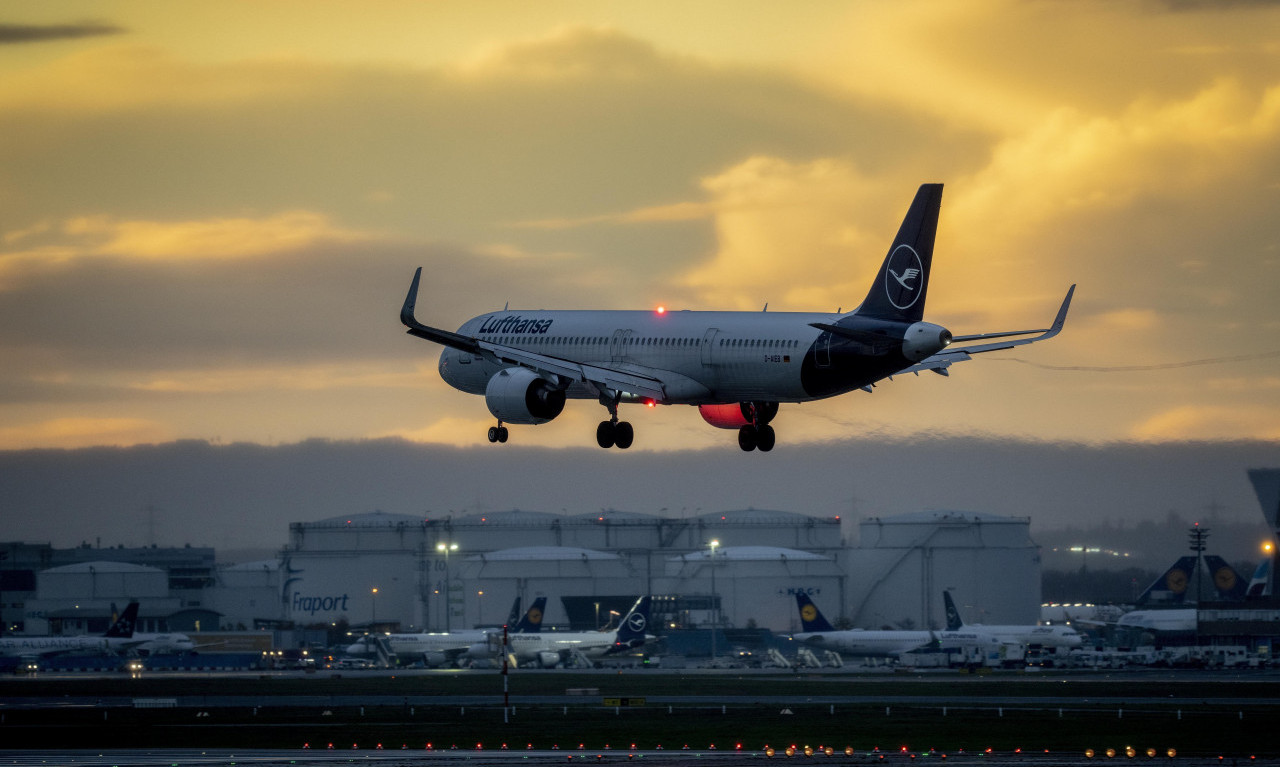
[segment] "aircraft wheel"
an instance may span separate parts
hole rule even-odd
[[[606,449],[612,447],[615,441],[615,431],[614,424],[610,421],[601,421],[597,428],[597,442],[600,447]]]
[[[751,425],[745,425],[740,428],[738,434],[738,441],[740,448],[744,451],[751,451],[755,449],[757,445],[757,431],[755,427]]]
[[[615,426],[614,433],[614,442],[616,447],[620,449],[627,449],[632,445],[634,437],[634,431],[632,425],[628,422],[620,422]]]
[[[497,441],[500,443],[507,443],[509,434],[507,427],[497,427]]]
[[[758,428],[757,443],[757,448],[762,452],[767,452],[773,449],[775,442],[775,434],[773,426],[765,425]]]
[[[490,443],[496,443],[498,440],[498,427],[489,427],[487,435],[487,438]]]

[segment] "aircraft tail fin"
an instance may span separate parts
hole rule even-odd
[[[130,602],[122,613],[118,616],[105,633],[104,637],[129,639],[133,636],[135,628],[139,606],[138,602]]]
[[[1180,558],[1142,593],[1135,602],[1135,606],[1143,606],[1151,603],[1180,604],[1185,601],[1187,592],[1195,571],[1196,556],[1185,556]]]
[[[512,633],[521,633],[525,634],[540,633],[547,597],[537,597],[529,608],[512,629]]]
[[[1203,558],[1217,593],[1217,598],[1221,601],[1243,601],[1249,584],[1221,557],[1216,555],[1207,555]]]
[[[1270,571],[1272,559],[1268,558],[1263,558],[1255,570],[1247,589],[1246,597],[1252,599],[1271,595],[1270,584]]]
[[[856,312],[859,316],[903,322],[918,322],[923,318],[923,314],[943,188],[943,184],[925,184],[920,186],[867,296]]]
[[[944,590],[943,594],[944,600],[946,620],[946,631],[957,631],[963,628],[964,624],[959,612],[949,592]]]
[[[814,632],[828,632],[836,630],[825,618],[807,594],[799,591],[795,594],[803,631],[807,633]]]
[[[615,636],[614,651],[623,651],[642,646],[647,640],[646,632],[648,628],[650,619],[651,596],[641,596],[624,617],[621,622]]]
[[[514,600],[509,612],[506,622],[504,625],[514,627],[521,616],[520,611],[521,601],[521,597],[517,596]]]

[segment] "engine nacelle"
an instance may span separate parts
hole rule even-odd
[[[559,653],[549,651],[540,651],[537,655],[539,665],[543,668],[555,668],[560,664],[561,660]]]
[[[950,331],[938,325],[925,322],[917,322],[908,327],[903,341],[902,352],[907,359],[916,362],[920,361],[946,348],[952,342],[952,335]]]
[[[705,421],[715,427],[725,429],[736,429],[759,422],[761,425],[769,423],[777,413],[779,405],[775,402],[741,402],[735,403],[699,406],[699,412]]]
[[[485,397],[488,408],[495,417],[506,423],[519,424],[538,424],[547,422],[558,416],[564,409],[566,398],[565,390],[557,388],[549,381],[527,368],[505,368],[492,377],[487,383]]]

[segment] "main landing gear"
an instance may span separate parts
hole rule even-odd
[[[490,443],[506,443],[508,439],[508,429],[499,421],[497,426],[488,428],[487,438]]]
[[[757,449],[764,453],[772,450],[775,444],[775,433],[773,427],[768,424],[778,411],[778,403],[751,403],[750,410],[752,422],[739,428],[738,435],[738,442],[741,449],[748,452]]]
[[[596,435],[598,445],[602,448],[616,447],[620,449],[627,449],[632,445],[634,437],[634,431],[632,426],[629,422],[619,421],[617,409],[620,397],[609,398],[602,396],[601,401],[610,412],[610,420],[599,422]]]

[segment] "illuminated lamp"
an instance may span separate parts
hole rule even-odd
[[[666,313],[666,309],[665,306],[658,306],[656,309],[657,314],[662,315]]]
[[[804,753],[806,757],[812,757],[814,753],[814,749],[810,746],[806,744],[804,748]]]
[[[1127,758],[1133,758],[1136,754],[1136,750],[1131,746],[1125,746],[1125,754]]]
[[[794,745],[786,748],[784,753],[788,757],[792,757],[796,754],[796,749]]]
[[[771,758],[775,755],[775,751],[772,747],[766,746],[764,750],[766,757]]]
[[[825,755],[829,757],[834,755],[834,748],[828,745],[824,750]]]
[[[1091,748],[1087,748],[1084,753],[1084,754],[1087,759],[1093,759],[1095,756],[1095,751]]]
[[[850,757],[854,755],[854,749],[850,746],[846,746],[844,750],[845,755]]]
[[[1104,752],[1107,758],[1114,758],[1116,754],[1115,749],[1108,747]]]
[[[1177,756],[1177,751],[1173,748],[1168,748],[1166,753],[1169,758],[1173,758]]]
[[[1154,758],[1157,754],[1156,748],[1148,747],[1145,752],[1148,758]]]

